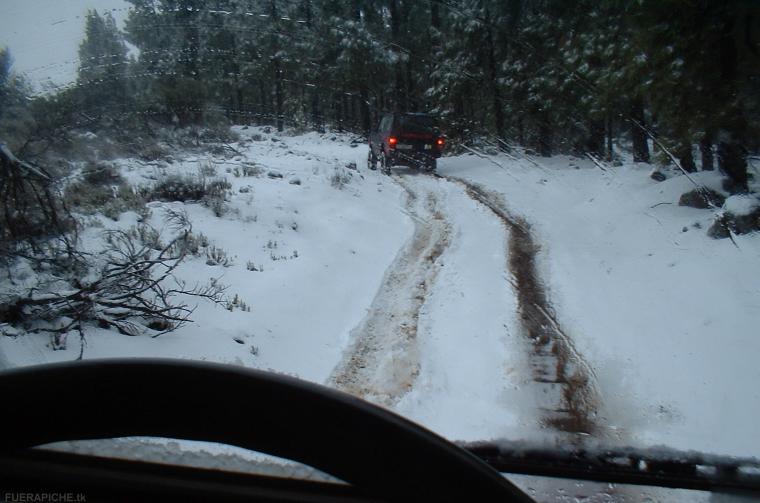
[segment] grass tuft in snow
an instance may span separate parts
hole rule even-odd
[[[206,257],[207,259],[206,264],[210,266],[215,266],[220,265],[224,267],[229,267],[234,265],[234,260],[228,256],[227,252],[223,249],[213,245],[206,250]]]
[[[236,294],[235,294],[232,299],[228,299],[225,306],[228,311],[232,312],[236,309],[245,312],[250,312],[251,308]]]
[[[259,265],[256,265],[252,260],[248,260],[250,261],[247,261],[246,267],[248,271],[257,272],[263,272],[264,270],[263,264]]]

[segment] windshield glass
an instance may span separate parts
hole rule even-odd
[[[288,374],[372,401],[457,442],[510,442],[595,449],[652,447],[749,458],[760,457],[756,420],[760,412],[760,231],[760,9],[749,1],[703,2],[658,1],[616,2],[408,0],[2,0],[0,36],[0,369],[61,361],[115,357],[162,357],[212,361]],[[440,131],[441,136],[410,141],[390,135],[393,116],[412,131]]]

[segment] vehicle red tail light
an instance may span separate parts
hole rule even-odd
[[[396,137],[389,137],[388,141],[390,146],[394,146],[397,144],[398,140]]]
[[[442,138],[438,138],[436,141],[436,145],[440,146],[438,147],[443,147],[445,143],[445,140]]]

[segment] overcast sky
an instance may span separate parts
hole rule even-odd
[[[102,14],[111,11],[119,26],[123,28],[123,23],[130,5],[124,0],[0,0],[0,47],[7,46],[10,50],[14,60],[12,71],[26,74],[31,83],[37,88],[48,79],[57,86],[74,81],[76,75],[78,47],[83,37],[84,29],[84,17],[88,9],[93,8]]]

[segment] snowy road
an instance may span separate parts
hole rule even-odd
[[[420,350],[418,342],[418,330],[420,311],[441,266],[438,260],[449,244],[451,231],[449,224],[439,208],[440,204],[436,191],[413,188],[413,184],[408,183],[398,180],[407,192],[406,208],[415,225],[414,234],[400,251],[388,270],[382,284],[364,320],[351,333],[351,344],[330,378],[329,385],[387,406],[393,406],[414,384],[420,370]]]
[[[499,197],[464,181],[428,175],[409,170],[398,170],[392,178],[407,192],[406,210],[415,224],[415,232],[392,263],[364,320],[352,331],[348,348],[327,384],[391,408],[452,438],[478,440],[508,436],[512,427],[520,427],[586,435],[599,432],[594,420],[598,398],[592,371],[558,323],[535,270],[535,250],[528,224],[509,215]]]
[[[526,221],[509,214],[501,196],[461,179],[429,175],[406,170],[395,173],[392,178],[407,192],[406,208],[416,230],[390,266],[365,318],[352,332],[349,346],[327,384],[390,408],[450,438],[466,441],[506,438],[531,438],[539,432],[544,442],[550,438],[579,445],[590,438],[625,441],[598,421],[598,412],[601,402],[594,372],[559,324],[535,266],[537,246]],[[590,484],[575,486],[576,496],[596,501],[647,501],[656,491]],[[542,494],[562,494],[568,484],[562,481],[542,480],[525,483],[525,489],[539,487]]]
[[[228,157],[177,151],[175,162],[152,166],[127,158],[114,161],[127,182],[138,187],[172,175],[198,176],[200,167],[213,170],[232,184],[222,217],[200,204],[151,202],[149,223],[166,236],[165,209],[185,209],[196,231],[232,259],[227,266],[210,265],[205,254],[188,257],[177,272],[188,283],[217,277],[252,309],[248,311],[199,303],[190,324],[159,338],[126,336],[94,326],[88,328],[86,340],[72,339],[67,348],[53,351],[45,333],[0,338],[0,368],[76,359],[83,348],[86,359],[120,356],[154,356],[206,360],[275,371],[334,386],[387,407],[456,442],[514,440],[537,444],[579,442],[609,446],[667,446],[719,454],[754,455],[757,451],[755,419],[760,408],[757,325],[760,235],[736,236],[736,243],[711,240],[704,233],[714,217],[710,211],[678,207],[678,197],[691,186],[682,176],[657,184],[647,177],[649,167],[629,164],[602,172],[594,163],[560,156],[537,161],[501,156],[486,159],[468,155],[445,157],[439,165],[440,177],[398,167],[390,177],[363,168],[367,148],[349,137],[328,133],[284,136],[262,128],[240,128],[239,156]],[[103,215],[89,216],[82,236],[86,245],[97,251],[104,229],[129,229],[139,224],[137,213],[127,211],[115,221]],[[720,188],[718,174],[698,173],[705,185]],[[257,167],[254,174],[238,173],[240,164]]]

